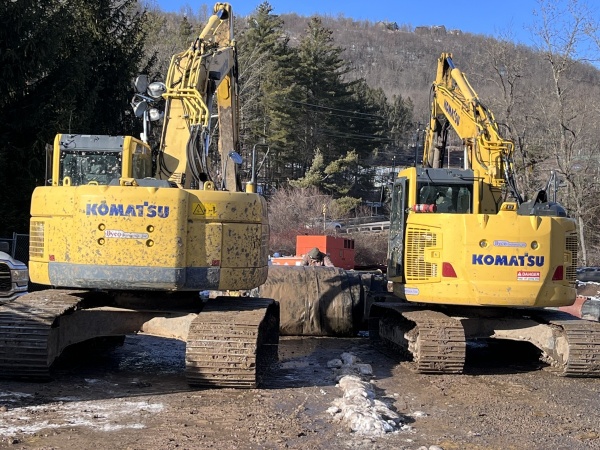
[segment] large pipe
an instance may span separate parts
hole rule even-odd
[[[280,305],[280,335],[333,336],[353,336],[359,331],[367,328],[367,315],[371,300],[368,294],[374,285],[374,274],[327,267],[295,266],[270,266],[267,282],[259,288],[259,296],[276,299]]]

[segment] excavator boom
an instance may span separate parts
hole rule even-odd
[[[511,189],[514,180],[512,161],[514,146],[512,142],[501,137],[494,115],[481,101],[463,73],[454,65],[451,54],[443,53],[438,60],[437,75],[432,87],[432,96],[429,125],[426,132],[423,154],[423,167],[441,168],[445,165],[447,154],[447,135],[449,126],[455,131],[462,143],[464,168],[476,170],[483,177],[483,181],[496,193],[501,194],[501,190],[508,181]],[[517,192],[510,192],[517,197]]]
[[[229,4],[217,3],[214,8],[214,13],[198,37],[186,51],[173,55],[166,80],[166,92],[162,95],[167,101],[165,109],[165,117],[159,155],[160,163],[157,169],[156,178],[174,181],[181,187],[201,187],[205,181],[216,181],[208,166],[207,156],[213,129],[211,121],[214,97],[217,101],[219,128],[219,151],[221,162],[220,174],[224,174],[219,185],[231,191],[241,190],[237,178],[237,166],[230,156],[230,152],[239,152],[239,113],[237,79],[238,73],[236,47],[233,32],[233,13]]]

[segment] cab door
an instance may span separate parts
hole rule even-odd
[[[389,279],[400,277],[400,280],[394,280],[404,282],[404,266],[403,262],[405,239],[405,232],[407,216],[408,194],[408,183],[407,178],[401,177],[395,181],[392,192],[392,201],[390,221],[390,233],[388,247],[387,261],[388,265],[387,273]]]

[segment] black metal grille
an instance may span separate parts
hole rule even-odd
[[[10,291],[12,287],[11,276],[10,270],[7,264],[0,263],[0,291],[5,292]]]
[[[571,253],[571,265],[566,267],[566,278],[568,281],[575,282],[576,278],[577,261],[578,257],[577,253],[578,249],[578,241],[577,236],[574,232],[566,237],[566,250]]]
[[[14,258],[26,264],[27,266],[29,259],[29,234],[15,234],[15,247],[13,257]]]

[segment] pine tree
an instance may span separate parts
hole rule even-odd
[[[136,0],[102,0],[95,2],[76,0],[66,3],[60,0],[20,0],[16,2],[2,2],[0,9],[0,88],[3,93],[0,105],[0,183],[11,186],[10,196],[6,189],[0,199],[0,235],[12,231],[26,231],[28,227],[30,197],[34,186],[45,183],[45,145],[52,142],[55,134],[61,132],[124,134],[133,131],[134,122],[129,119],[129,102],[132,88],[131,83],[143,54],[143,13],[139,11]]]
[[[269,149],[269,156],[261,174],[268,176],[271,187],[277,187],[283,180],[294,175],[288,170],[292,155],[291,147],[293,126],[293,113],[288,106],[287,100],[294,97],[295,83],[294,76],[295,64],[295,51],[289,47],[288,38],[283,35],[283,21],[272,13],[272,8],[268,2],[263,2],[248,19],[248,27],[239,39],[239,61],[240,67],[242,138],[248,148],[257,144],[266,144]]]
[[[307,170],[317,147],[321,150],[326,162],[330,162],[346,152],[341,151],[340,136],[336,132],[345,119],[337,113],[347,105],[346,101],[350,94],[349,89],[349,83],[344,81],[343,76],[351,70],[341,57],[342,49],[335,45],[331,30],[325,29],[319,17],[313,17],[309,23],[305,35],[301,41],[298,50],[299,63],[297,81],[300,91],[301,99],[298,105],[300,112],[299,121],[297,125],[297,149],[301,163]],[[346,146],[346,151],[351,149]]]

